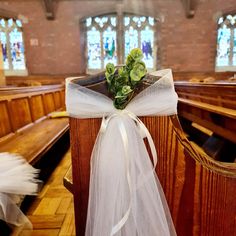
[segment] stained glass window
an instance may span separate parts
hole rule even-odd
[[[104,69],[107,63],[110,62],[117,64],[117,41],[116,32],[117,20],[116,16],[112,15],[108,15],[106,16],[102,16],[90,17],[86,19],[85,23],[87,30],[87,50],[88,66],[88,70],[97,70]]]
[[[143,59],[146,64],[147,68],[151,68],[150,69],[154,68],[154,54],[153,50],[154,42],[154,28],[155,22],[153,17],[143,16],[142,16],[125,15],[124,19],[125,35],[125,48],[124,57],[126,57],[131,49],[138,47],[142,49],[144,55],[144,59]]]
[[[8,19],[0,19],[0,41],[2,49],[3,59],[3,63],[4,69],[6,74],[19,74],[19,72],[23,74],[25,74],[26,70],[25,60],[24,45],[22,29],[22,24],[20,20]]]
[[[84,20],[84,24],[86,28],[86,36],[87,40],[86,44],[87,50],[87,57],[88,61],[87,66],[88,71],[103,70],[108,62],[114,63],[115,65],[124,63],[124,60],[130,51],[131,50],[138,47],[141,48],[144,54],[144,60],[148,68],[155,69],[155,60],[156,62],[155,54],[153,46],[154,46],[155,33],[154,29],[156,21],[153,17],[145,16],[140,16],[127,14],[123,14],[119,17],[115,14],[110,15],[105,15],[101,16],[89,17]],[[119,54],[117,49],[117,48],[119,48]]]
[[[235,70],[236,62],[236,15],[225,15],[227,16],[220,17],[218,21],[217,47],[216,66],[216,70]]]

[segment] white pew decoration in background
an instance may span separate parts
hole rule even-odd
[[[162,77],[149,87],[148,87],[131,100],[124,110],[117,110],[113,105],[113,101],[104,95],[81,86],[72,82],[73,78],[67,78],[66,97],[66,101],[67,111],[71,117],[80,118],[103,118],[101,127],[92,152],[91,163],[90,188],[86,230],[86,236],[155,236],[159,235],[164,236],[171,236],[176,235],[175,230],[162,188],[155,173],[155,167],[157,160],[155,147],[149,132],[143,123],[137,116],[163,116],[177,114],[177,95],[174,89],[172,74],[171,69],[167,69],[154,72],[150,74],[154,79]],[[145,146],[143,138],[147,137],[151,148],[154,166],[153,166]]]
[[[0,153],[0,219],[11,225],[14,225],[18,227],[28,229],[32,229],[32,224],[20,209],[18,205],[22,195],[36,195],[38,191],[38,186],[39,180],[36,179],[38,175],[39,171],[26,162],[24,158],[16,154],[6,153]]]

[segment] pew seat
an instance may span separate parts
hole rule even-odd
[[[0,145],[0,152],[4,152],[17,153],[23,156],[30,164],[34,165],[56,142],[68,129],[68,119],[64,118],[52,119],[48,118],[33,125],[17,133],[11,137],[6,141]]]
[[[236,110],[218,106],[202,102],[190,100],[190,99],[179,98],[179,108],[178,106],[179,115],[208,129],[220,136],[236,144],[236,129],[235,125],[236,121]]]

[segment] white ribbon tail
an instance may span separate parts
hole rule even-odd
[[[123,143],[125,152],[125,164],[127,181],[129,189],[130,195],[130,201],[128,209],[120,221],[114,226],[112,228],[110,236],[114,235],[124,226],[128,219],[130,214],[131,208],[132,193],[131,184],[131,180],[129,167],[130,159],[128,151],[129,147],[128,146],[128,138],[124,123],[120,122],[119,127],[119,128]],[[155,169],[157,162],[157,155],[154,143],[152,138],[148,130],[141,120],[135,115],[132,113],[128,111],[124,110],[123,113],[127,113],[128,116],[137,123],[137,124],[141,129],[142,132],[144,132],[146,137],[147,137],[148,143],[150,147],[153,160],[153,169],[151,173],[147,173],[144,177],[143,175],[139,177],[138,186],[136,186],[136,190],[140,187],[153,175],[153,171],[155,171]],[[114,117],[119,115],[119,113],[116,113],[111,115],[106,118],[103,116],[100,132],[105,132],[105,131],[110,120]]]

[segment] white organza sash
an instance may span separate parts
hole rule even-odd
[[[176,235],[167,204],[161,187],[158,179],[154,171],[157,160],[155,147],[151,137],[145,125],[139,120],[137,116],[160,116],[177,114],[177,95],[174,89],[172,74],[171,69],[167,69],[150,73],[153,77],[158,76],[160,79],[137,95],[127,106],[125,110],[118,110],[114,108],[112,100],[104,95],[81,86],[70,82],[71,79],[67,79],[66,90],[66,102],[67,110],[71,117],[82,118],[103,118],[101,127],[92,153],[91,162],[90,189],[86,231],[86,236],[161,236]],[[154,166],[153,166],[147,151],[143,138],[147,138],[151,149]]]

